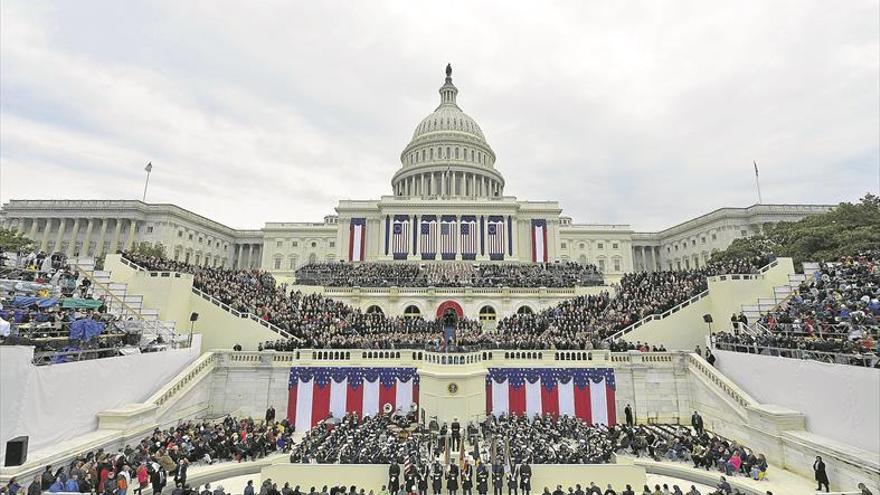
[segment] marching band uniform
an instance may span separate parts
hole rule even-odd
[[[519,468],[520,488],[522,489],[523,495],[529,495],[531,488],[531,477],[532,473],[530,465],[527,463],[520,465]]]
[[[473,483],[473,467],[466,461],[462,469],[461,475],[462,479],[462,495],[471,495],[472,491]]]
[[[432,486],[434,495],[441,495],[443,473],[443,469],[439,462],[435,462],[432,467],[431,472]]]
[[[489,474],[485,464],[480,464],[477,473],[477,488],[479,495],[487,495],[488,487],[488,482]]]
[[[456,495],[457,491],[459,487],[459,475],[460,471],[458,465],[454,463],[450,465],[447,477],[447,487],[448,495]]]
[[[423,465],[420,464],[417,471],[417,475],[418,481],[417,480],[418,491],[419,495],[427,495],[428,480],[430,477],[430,468],[427,464]]]
[[[400,487],[400,466],[395,462],[389,466],[389,477],[388,486],[390,493],[395,494],[399,491]]]
[[[502,465],[495,463],[492,468],[493,495],[502,495],[503,491],[504,474],[504,470]]]

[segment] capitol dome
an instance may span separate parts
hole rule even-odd
[[[447,66],[445,83],[440,89],[440,105],[419,123],[414,132],[411,140],[401,154],[401,169],[393,176],[392,185],[395,196],[405,197],[448,198],[479,198],[499,197],[503,195],[504,178],[494,169],[495,155],[477,122],[461,110],[456,101],[458,90],[451,81],[451,66]]]

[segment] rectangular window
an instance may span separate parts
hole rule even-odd
[[[147,233],[153,233],[153,226],[148,226],[147,229]]]
[[[298,247],[298,243],[297,241],[293,241],[292,244],[293,247]]]
[[[598,262],[598,266],[600,271],[604,272],[605,270],[605,260],[603,259],[599,259]]]
[[[331,248],[335,247],[335,241],[330,241],[329,243],[329,247]]]
[[[618,249],[619,246],[618,243],[613,243],[612,246],[613,249]]]
[[[183,232],[182,231],[178,231],[178,236],[179,238],[183,236]]]
[[[711,236],[711,237],[713,241],[717,240],[717,236],[714,232]]]
[[[604,247],[604,243],[600,242],[599,244],[598,242],[598,249],[603,249]]]
[[[281,240],[277,240],[276,243],[276,247],[283,247],[283,241]]]
[[[567,244],[563,242],[562,244],[561,242],[561,249],[566,249]]]
[[[282,261],[281,258],[276,258],[274,261],[274,267],[276,270],[280,270]]]
[[[620,270],[620,261],[619,259],[615,259],[614,262],[614,270],[617,272],[621,271]]]
[[[692,241],[692,246],[696,246],[696,241],[694,238]]]
[[[189,234],[188,238],[189,240],[193,240],[193,234]]]
[[[707,238],[703,237],[701,239],[701,244],[706,244],[706,239]]]

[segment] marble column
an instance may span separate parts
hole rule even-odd
[[[129,229],[128,236],[125,243],[125,250],[129,250],[132,248],[134,239],[136,232],[137,221],[134,219],[129,219]]]
[[[75,218],[73,224],[72,230],[66,253],[67,257],[72,257],[76,251],[76,247],[77,243],[79,228],[79,218]]]
[[[49,231],[51,227],[53,219],[49,218],[44,219],[43,234],[41,237],[40,246],[40,251],[45,251],[47,247]]]
[[[93,231],[94,220],[93,218],[89,218],[82,246],[83,246],[80,254],[84,256],[89,256],[90,247],[92,231]]]
[[[245,268],[249,270],[252,266],[252,245],[248,243],[247,246],[247,255]]]
[[[52,252],[60,252],[62,246],[62,242],[64,233],[66,227],[67,219],[65,218],[59,218],[59,225],[54,244],[53,243]]]
[[[29,235],[28,236],[29,239],[35,242],[36,241],[36,237],[37,227],[39,222],[39,218],[34,218],[30,220],[32,221]]]
[[[109,251],[109,254],[115,254],[119,247],[119,238],[121,233],[122,219],[118,218],[114,220],[116,224],[114,230],[113,236],[111,239],[111,243]]]

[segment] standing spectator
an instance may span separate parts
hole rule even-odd
[[[274,407],[275,406],[271,405],[267,408],[265,415],[265,420],[268,424],[269,423],[274,421],[276,416],[276,412]]]
[[[697,434],[701,436],[704,430],[703,418],[699,415],[697,411],[694,411],[691,419],[691,423]]]
[[[829,492],[829,482],[828,477],[826,472],[826,468],[825,464],[820,456],[816,456],[813,466],[815,478],[817,482],[817,491],[821,490],[824,485],[825,492]]]
[[[624,411],[625,413],[625,417],[627,426],[633,426],[634,423],[632,410],[630,404],[627,404]]]
[[[243,495],[255,495],[254,487],[253,486],[253,480],[248,480],[246,486],[243,491]]]

